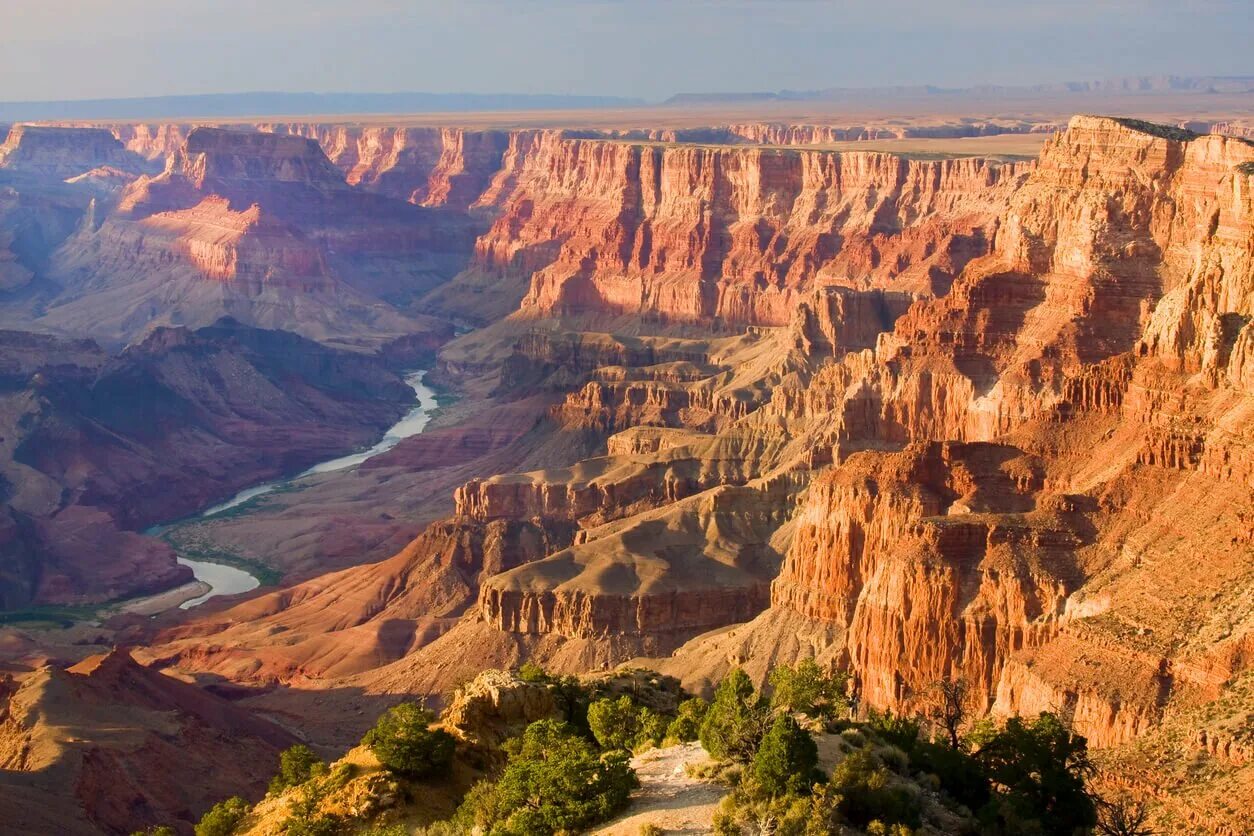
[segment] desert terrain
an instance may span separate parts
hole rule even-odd
[[[1114,91],[787,101],[683,100],[651,107],[518,112],[153,120],[100,119],[13,125],[0,149],[0,711],[0,809],[11,822],[42,808],[29,832],[120,833],[169,823],[186,833],[212,803],[232,795],[261,798],[278,752],[299,739],[334,761],[355,744],[384,709],[407,699],[446,709],[482,671],[537,664],[554,677],[646,667],[705,697],[735,668],[763,687],[774,667],[812,659],[849,675],[849,696],[862,711],[923,712],[935,682],[968,682],[973,715],[1002,719],[1057,711],[1086,739],[1102,781],[1148,806],[1155,833],[1249,833],[1254,777],[1254,109],[1248,92]],[[703,754],[691,743],[636,756],[641,786],[624,816],[594,832],[704,832],[727,789],[683,771]],[[238,594],[196,580],[197,561],[233,567],[258,583]],[[379,440],[420,413],[419,425],[381,446]]]

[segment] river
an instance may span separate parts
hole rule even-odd
[[[425,428],[436,405],[435,393],[424,384],[426,370],[418,370],[405,376],[406,383],[412,387],[417,397],[418,403],[383,435],[380,441],[369,449],[321,462],[290,478],[258,484],[242,490],[228,500],[205,509],[199,514],[199,518],[211,518],[259,496],[265,495],[307,476],[348,469],[395,447],[402,439],[421,433]],[[179,556],[177,562],[191,568],[196,578],[210,587],[209,591],[180,605],[184,609],[194,607],[218,595],[233,595],[252,590],[260,585],[260,581],[246,570],[220,563],[194,560]]]

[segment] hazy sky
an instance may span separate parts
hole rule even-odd
[[[926,83],[959,86],[981,83],[1029,83],[1140,74],[1254,74],[1254,0],[850,0],[275,0],[0,0],[0,100],[60,99],[244,91],[397,91],[619,94],[654,99],[685,91],[765,90]]]

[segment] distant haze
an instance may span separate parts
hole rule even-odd
[[[387,92],[570,94],[663,100],[677,93],[787,90],[929,84],[950,87],[1030,84],[1140,75],[1228,76],[1250,74],[1254,24],[1250,0],[930,0],[850,0],[508,0],[194,0],[5,0],[0,29],[0,101],[124,98],[251,91]]]

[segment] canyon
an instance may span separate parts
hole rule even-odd
[[[185,582],[169,544],[140,532],[322,458],[367,446],[411,401],[399,371],[420,367],[445,398],[427,429],[351,470],[307,476],[230,514],[176,523],[180,539],[281,574],[280,584],[151,620],[120,615],[62,632],[0,626],[0,648],[21,683],[9,688],[4,724],[30,727],[23,710],[78,677],[127,676],[126,701],[140,677],[215,699],[215,722],[295,723],[321,746],[350,745],[388,702],[418,695],[436,702],[484,669],[535,662],[558,674],[643,664],[705,694],[734,666],[763,683],[771,666],[810,657],[848,671],[860,706],[905,713],[921,710],[938,680],[968,682],[978,713],[998,717],[1060,710],[1089,742],[1105,775],[1149,802],[1162,832],[1245,833],[1254,778],[1249,704],[1254,638],[1254,145],[1226,120],[1183,126],[1079,115],[1067,121],[970,120],[965,127],[739,122],[695,127],[475,128],[267,122],[252,125],[130,124],[12,129],[0,156],[0,249],[5,514],[0,604],[6,609],[105,602]],[[1032,136],[1039,155],[894,153],[823,146],[880,140]],[[85,685],[60,701],[87,713],[98,700]],[[112,810],[87,810],[94,826],[116,829]],[[84,663],[96,642],[128,648]]]

